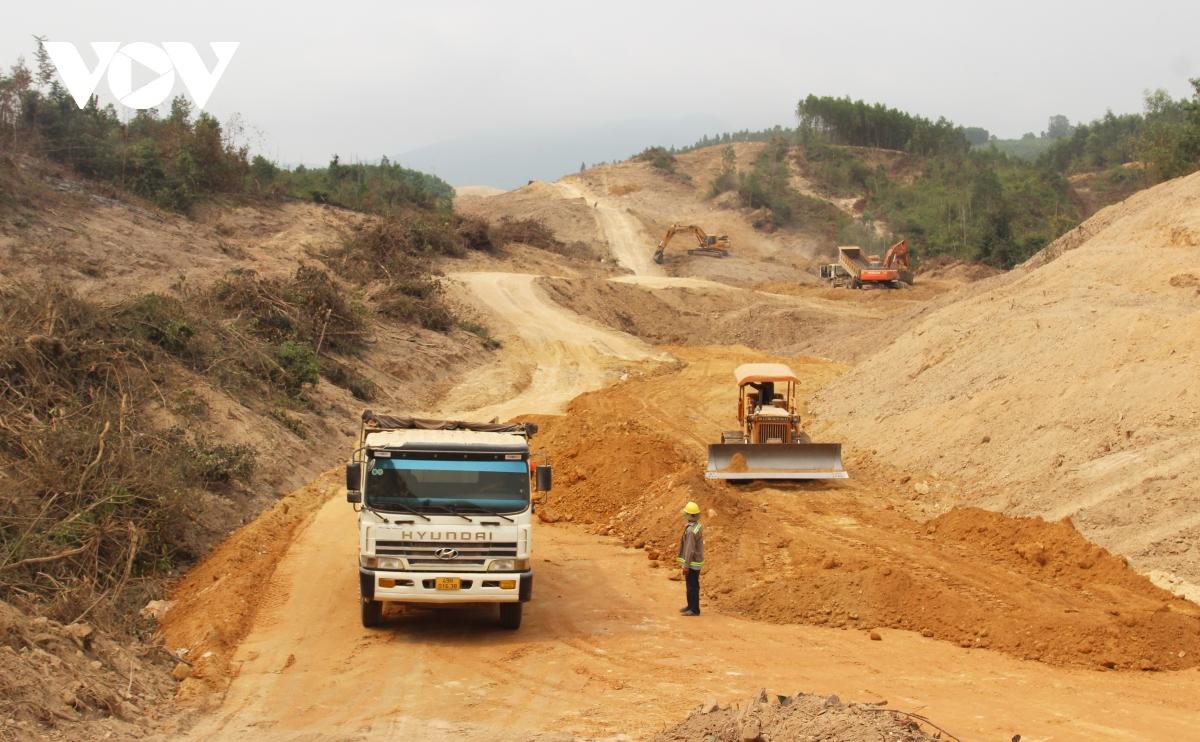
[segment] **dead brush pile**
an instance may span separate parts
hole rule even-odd
[[[232,323],[245,329],[247,334],[270,345],[272,358],[279,367],[272,375],[294,394],[323,376],[332,383],[347,389],[359,400],[371,401],[376,393],[375,385],[358,371],[350,357],[357,356],[365,348],[369,332],[370,312],[362,303],[347,296],[347,291],[326,272],[312,266],[301,266],[290,279],[264,278],[249,270],[233,270],[212,288],[210,296]]]
[[[559,239],[551,229],[541,220],[532,218],[517,219],[505,216],[491,225],[490,236],[492,243],[498,246],[504,246],[515,243],[523,244],[556,253],[565,257],[586,261],[595,260],[598,256],[590,245],[580,241],[567,243]]]
[[[14,291],[0,295],[0,520],[0,598],[35,607],[40,614],[67,624],[89,619],[123,628],[123,618],[158,592],[160,576],[195,556],[182,535],[188,533],[197,488],[227,486],[252,474],[255,452],[245,447],[213,444],[177,428],[164,431],[151,420],[152,411],[165,408],[162,387],[171,356],[188,363],[204,363],[197,332],[186,320],[151,308],[159,304],[178,310],[163,297],[142,297],[110,308],[90,304],[59,288],[35,292]]]
[[[414,210],[395,217],[369,222],[358,227],[338,249],[321,257],[340,276],[367,289],[381,314],[395,320],[417,324],[426,329],[447,333],[455,326],[455,318],[443,301],[442,290],[430,262],[437,257],[462,257],[472,250],[489,252],[495,248],[486,221],[446,213]]]
[[[232,498],[255,473],[256,452],[249,446],[210,439],[191,423],[201,416],[180,403],[182,389],[199,377],[261,412],[304,403],[303,387],[316,383],[320,371],[337,377],[366,397],[374,390],[349,361],[331,358],[323,369],[322,352],[352,354],[364,346],[368,313],[363,306],[346,298],[326,272],[302,266],[291,279],[263,279],[250,272],[232,273],[211,289],[179,298],[151,293],[105,307],[83,300],[64,288],[13,289],[0,294],[0,599],[38,602],[41,614],[67,623],[103,613],[116,622],[158,591],[158,576],[198,556],[187,535],[197,528],[191,509],[199,489]]]

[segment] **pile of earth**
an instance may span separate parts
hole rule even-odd
[[[820,740],[824,742],[922,742],[942,739],[939,727],[923,717],[895,711],[873,704],[844,703],[835,695],[829,696],[801,693],[791,696],[773,696],[771,700],[761,691],[739,707],[731,706],[721,707],[711,700],[682,721],[652,737],[652,742],[673,742],[687,740],[707,740],[711,742],[781,742],[795,740]]]
[[[905,513],[927,483],[903,484],[869,469],[855,469],[850,480],[798,484],[733,486],[704,479],[705,445],[729,425],[732,369],[738,362],[787,360],[801,378],[802,393],[828,382],[842,367],[819,359],[775,359],[743,348],[670,348],[681,364],[578,397],[562,417],[545,417],[536,444],[558,468],[558,482],[538,511],[544,520],[577,522],[646,552],[648,566],[678,580],[674,559],[682,524],[681,505],[692,499],[703,507],[707,548],[703,587],[705,601],[721,610],[761,620],[806,623],[868,632],[877,627],[902,628],[972,648],[988,648],[1053,664],[1104,669],[1182,669],[1200,663],[1200,608],[1159,588],[1127,567],[1124,560],[1087,541],[1068,523],[1011,517],[975,508],[958,508],[926,522]]]
[[[0,739],[43,739],[50,737],[77,739],[84,735],[96,738],[116,736],[120,738],[139,737],[152,728],[167,731],[174,723],[162,709],[175,687],[167,671],[177,663],[159,645],[121,638],[82,619],[66,624],[41,616],[33,616],[16,606],[0,600]]]

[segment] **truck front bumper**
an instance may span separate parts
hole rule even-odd
[[[368,601],[444,604],[523,602],[531,599],[533,575],[532,570],[521,572],[427,572],[368,570],[360,567],[360,589],[363,600]],[[457,590],[437,590],[436,583],[437,578],[459,578],[461,587]],[[501,583],[507,581],[515,582],[514,587],[500,587]]]

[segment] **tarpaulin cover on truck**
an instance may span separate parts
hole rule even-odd
[[[529,422],[509,423],[482,423],[463,421],[428,419],[378,414],[370,410],[363,410],[362,421],[368,427],[383,430],[402,430],[406,429],[427,430],[464,430],[482,432],[517,433],[532,437],[538,430],[537,424]]]

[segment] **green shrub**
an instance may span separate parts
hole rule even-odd
[[[189,355],[196,332],[193,322],[184,306],[179,300],[154,293],[140,295],[129,300],[119,307],[116,314],[118,322],[135,334],[177,356]]]
[[[276,408],[269,411],[269,416],[281,423],[286,428],[300,439],[307,439],[308,435],[307,429],[303,422],[298,418],[288,414],[285,410]]]
[[[435,298],[423,300],[403,293],[389,295],[379,303],[379,312],[383,315],[399,321],[419,324],[422,328],[445,333],[454,326],[454,316]]]
[[[671,175],[676,175],[677,160],[673,154],[662,146],[654,146],[644,150],[636,156],[636,159],[649,163],[654,168],[664,173]]]
[[[503,343],[492,335],[489,329],[480,323],[470,320],[465,320],[459,319],[458,326],[465,331],[475,335],[480,338],[483,342],[484,347],[490,350],[495,350],[502,347]]]
[[[287,339],[274,348],[272,355],[277,367],[273,380],[291,395],[299,394],[304,385],[316,385],[319,375],[319,362],[314,348],[305,343]]]

